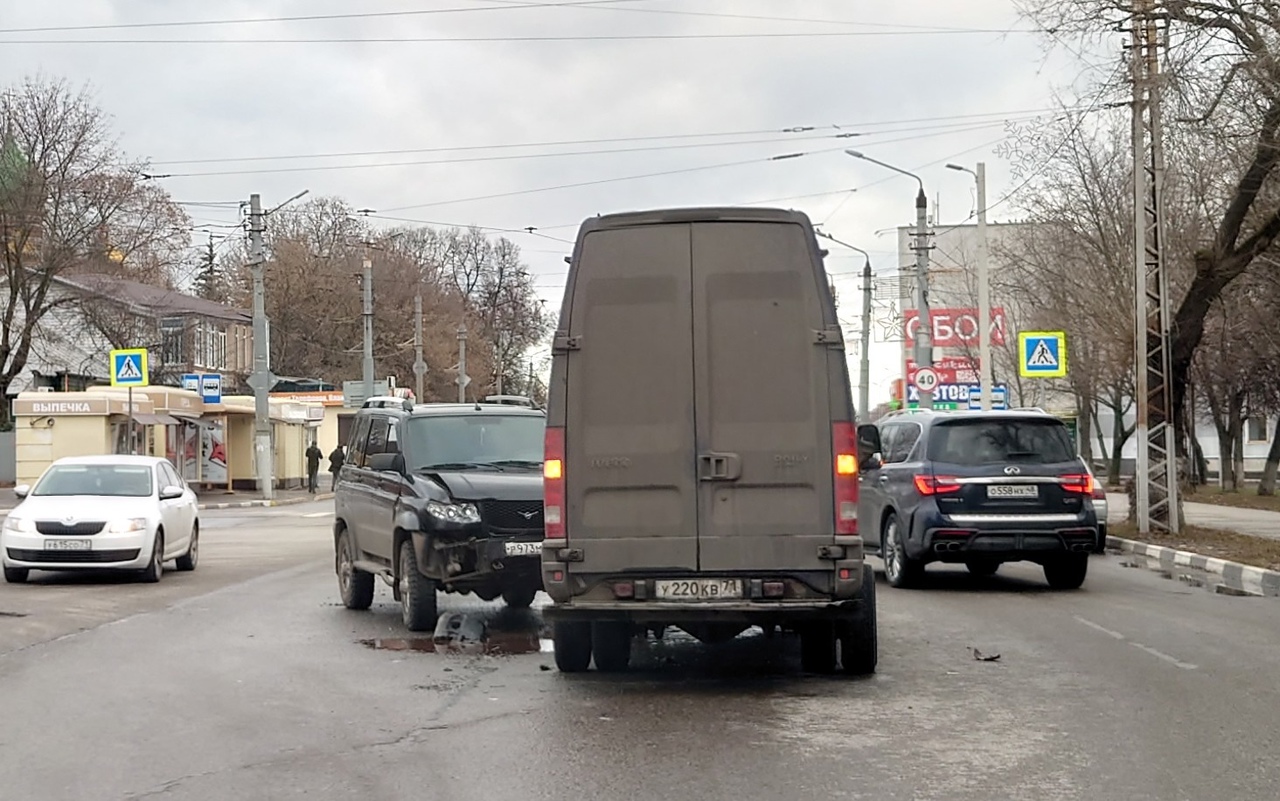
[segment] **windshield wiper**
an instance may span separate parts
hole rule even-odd
[[[539,460],[504,459],[502,460],[497,460],[487,463],[492,465],[499,466],[522,467],[533,469],[539,468],[543,466],[543,461]]]
[[[415,472],[428,471],[451,470],[461,470],[476,469],[487,465],[475,462],[446,462],[423,466],[415,469]]]

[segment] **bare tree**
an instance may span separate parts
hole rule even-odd
[[[4,396],[13,380],[26,369],[41,322],[62,307],[77,304],[77,295],[60,291],[56,279],[70,273],[105,270],[146,280],[165,281],[187,224],[185,217],[162,190],[144,182],[141,163],[127,161],[110,138],[108,118],[86,91],[73,91],[65,82],[33,78],[7,89],[0,104],[0,259],[4,292],[0,307],[0,397]]]

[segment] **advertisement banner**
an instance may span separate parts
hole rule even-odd
[[[201,427],[202,453],[202,473],[201,480],[206,483],[225,484],[228,479],[228,468],[226,454],[224,422],[220,419],[215,419],[211,425]]]
[[[937,308],[930,310],[933,344],[937,347],[978,347],[978,311],[973,308]],[[993,345],[1005,345],[1006,326],[1005,310],[1000,307],[991,307],[991,341]],[[918,329],[918,311],[908,308],[904,313],[905,335],[908,341],[913,341]]]
[[[975,358],[955,357],[942,357],[934,360],[932,368],[938,375],[941,384],[971,384],[979,382],[979,360]],[[918,366],[914,360],[907,359],[908,381],[913,385]]]

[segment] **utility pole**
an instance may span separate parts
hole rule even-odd
[[[459,390],[459,403],[466,403],[466,389],[470,379],[466,371],[466,352],[467,330],[465,324],[460,324],[457,330],[457,336],[459,352],[458,375],[457,382]]]
[[[873,285],[872,270],[868,255],[865,259],[862,275],[862,295],[859,388],[859,407],[857,417],[865,421],[869,419],[869,398],[871,323]]]
[[[264,279],[266,257],[263,236],[265,228],[260,195],[255,193],[250,196],[250,265],[253,283],[253,372],[249,380],[255,396],[254,448],[258,489],[266,501],[274,498],[274,474],[272,434],[269,405],[269,393],[271,381],[269,358]]]
[[[422,307],[422,298],[420,289],[415,296],[414,308],[415,320],[414,338],[415,358],[413,369],[415,376],[415,402],[424,403],[424,377],[427,371],[427,365],[423,358]]]
[[[1155,0],[1133,0],[1131,61],[1133,89],[1132,106],[1134,237],[1136,409],[1137,460],[1135,482],[1136,517],[1139,532],[1146,535],[1153,529],[1175,533],[1179,532],[1177,446],[1172,407],[1169,337],[1170,310],[1167,272],[1163,252],[1163,183],[1165,170],[1161,118],[1160,33]]]
[[[986,175],[985,162],[978,162],[976,171],[956,164],[946,164],[948,168],[972,174],[975,178],[977,193],[978,262],[977,266],[979,334],[979,380],[981,408],[987,412],[992,408],[995,385],[991,349],[991,324],[988,231],[987,224]]]
[[[363,297],[363,365],[362,376],[365,399],[373,397],[374,389],[373,330],[373,309],[372,264],[367,241],[364,246],[362,279]]]

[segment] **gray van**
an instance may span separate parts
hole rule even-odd
[[[553,353],[544,462],[543,586],[554,602],[544,613],[553,626],[556,663],[565,673],[586,670],[593,658],[598,671],[622,671],[629,666],[633,635],[677,626],[705,643],[731,639],[753,625],[799,632],[804,670],[833,673],[839,661],[850,674],[872,673],[877,659],[874,573],[865,560],[857,526],[856,431],[841,330],[812,224],[801,212],[752,208],[653,210],[592,218],[581,226],[572,258]]]

